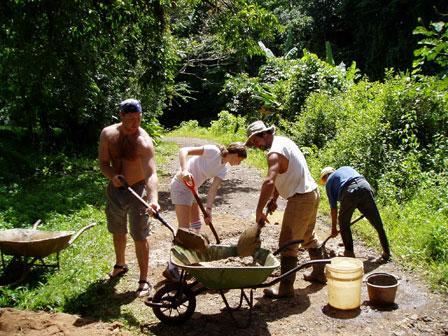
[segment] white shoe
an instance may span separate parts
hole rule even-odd
[[[148,281],[146,280],[140,280],[138,281],[139,285],[138,288],[136,291],[136,296],[139,297],[149,296],[151,292],[152,288],[152,287]]]

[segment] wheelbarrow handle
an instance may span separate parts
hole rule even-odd
[[[82,228],[69,240],[68,245],[70,245],[85,231],[91,228],[97,224],[97,223],[94,222]]]
[[[40,225],[41,221],[41,219],[39,219],[33,224],[32,229],[35,230],[36,230],[39,225]]]
[[[120,176],[119,178],[121,181],[124,187],[135,197],[139,200],[141,204],[145,206],[147,208],[151,208],[153,211],[153,217],[157,219],[158,220],[172,232],[174,238],[176,233],[175,232],[174,228],[161,217],[158,211],[156,211],[150,207],[150,205],[136,192],[129,186],[127,182],[124,178]]]
[[[273,255],[277,255],[278,254],[284,250],[288,247],[295,244],[300,244],[304,242],[304,240],[290,240],[284,244],[275,251],[274,250]]]
[[[191,177],[191,182],[189,182],[183,179],[182,180],[186,186],[190,189],[194,197],[204,216],[205,217],[209,217],[209,215],[203,205],[202,201],[199,196],[197,192],[195,187],[195,183],[193,177]],[[208,224],[206,221],[206,223],[210,228],[215,238],[217,244],[221,243],[217,233],[211,221],[210,220]]]
[[[280,275],[276,277],[272,280],[268,282],[263,283],[259,285],[251,287],[249,288],[265,288],[270,287],[276,284],[286,278],[290,275],[297,272],[302,269],[308,267],[316,265],[324,265],[329,264],[331,263],[331,259],[318,259],[316,260],[312,260],[297,264],[297,266]]]

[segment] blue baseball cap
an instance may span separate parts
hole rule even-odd
[[[128,113],[132,113],[136,112],[141,113],[142,111],[141,103],[138,100],[130,98],[125,100],[120,103],[120,112],[125,114]]]

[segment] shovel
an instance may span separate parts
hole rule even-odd
[[[261,220],[257,225],[253,225],[244,231],[239,238],[237,245],[237,250],[238,256],[244,257],[253,255],[256,249],[261,246],[261,242],[260,238],[261,230],[265,223]],[[266,207],[266,216],[269,211]]]
[[[193,177],[191,177],[191,182],[189,182],[185,180],[183,180],[184,184],[190,189],[204,216],[204,218],[209,216],[204,207],[201,199],[196,191],[195,184]],[[210,220],[208,224],[206,221],[206,223],[210,228],[216,240],[216,244],[220,244],[220,240],[214,227],[211,221]]]
[[[325,248],[325,246],[328,241],[328,240],[332,238],[332,235],[329,235],[322,243],[319,248],[321,249]],[[360,216],[356,219],[349,224],[352,225],[354,224],[365,217],[366,216],[362,215]]]
[[[158,220],[172,232],[174,239],[174,243],[182,246],[189,249],[201,252],[205,251],[208,247],[208,241],[203,237],[187,229],[179,228],[176,233],[173,227],[163,219],[157,211],[153,211],[153,216]],[[143,204],[147,209],[151,206],[133,190],[128,184],[126,180],[122,177],[119,177],[124,187]]]

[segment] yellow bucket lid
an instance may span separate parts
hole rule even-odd
[[[357,271],[363,269],[363,262],[360,260],[355,258],[345,257],[335,257],[331,259],[331,264],[326,265],[330,268],[330,269],[338,271],[343,271],[352,272]]]

